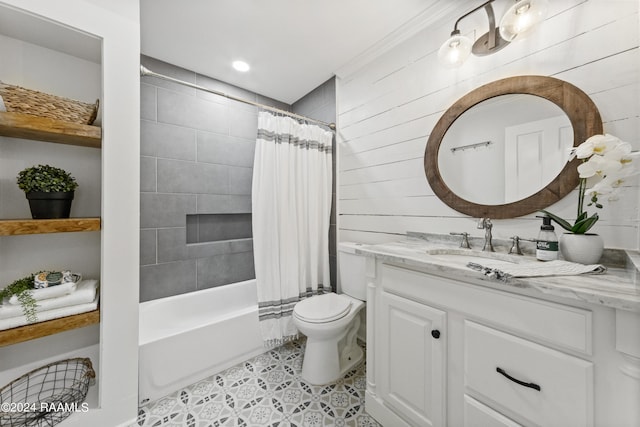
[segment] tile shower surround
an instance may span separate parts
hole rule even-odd
[[[257,108],[181,85],[146,76],[141,79],[141,136],[140,301],[146,301],[254,278],[252,238],[246,238],[187,244],[187,214],[191,223],[201,221],[192,215],[207,214],[250,214],[252,169],[257,129]],[[278,108],[292,110],[291,106],[143,55],[140,63],[156,72]],[[335,121],[335,80],[331,79],[294,104],[293,111],[331,122]],[[335,214],[332,210],[331,239],[332,283],[335,283]],[[197,226],[189,229],[189,241],[201,240],[192,230],[200,230]],[[215,233],[203,231],[207,238],[216,238]]]
[[[175,392],[154,402],[150,402],[140,407],[136,427],[193,427],[238,426],[252,427],[265,426],[290,426],[321,427],[326,426],[347,427],[381,427],[378,423],[365,412],[365,391],[366,381],[364,361],[337,381],[323,386],[316,386],[306,383],[301,377],[301,370],[305,340],[300,340],[274,349]]]

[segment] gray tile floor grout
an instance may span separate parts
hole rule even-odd
[[[232,367],[139,408],[137,427],[189,427],[234,426],[256,427],[269,426],[289,426],[322,427],[327,426],[380,427],[378,423],[365,412],[364,406],[366,381],[364,361],[342,378],[331,384],[320,386],[309,385],[300,377],[305,343],[304,339],[274,349]]]

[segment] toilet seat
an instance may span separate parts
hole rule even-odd
[[[311,323],[325,323],[340,319],[348,314],[351,309],[352,303],[350,299],[334,293],[328,293],[322,295],[314,296],[301,301],[296,304],[294,308],[294,315],[303,321]]]

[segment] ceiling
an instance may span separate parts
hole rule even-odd
[[[291,104],[331,77],[341,68],[383,46],[389,45],[389,39],[399,39],[398,34],[405,29],[422,25],[452,8],[454,1],[438,0],[191,0],[187,1],[165,0],[141,0],[141,49],[144,54],[267,96]],[[251,70],[243,75],[232,69],[231,62],[239,58],[250,64]]]

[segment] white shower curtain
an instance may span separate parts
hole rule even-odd
[[[266,112],[260,112],[258,119],[258,134],[254,161],[252,191],[252,218],[255,270],[258,290],[259,316],[263,338],[268,346],[278,345],[296,337],[298,332],[291,319],[295,303],[306,297],[331,291],[329,267],[328,238],[331,206],[332,171],[332,133],[313,125],[301,124],[288,117],[275,116]]]

